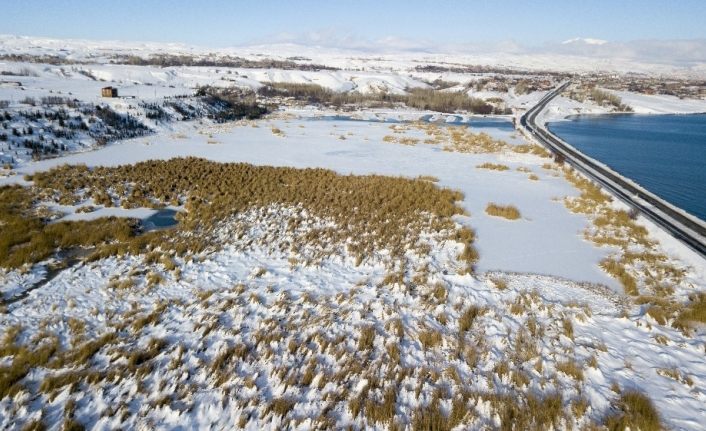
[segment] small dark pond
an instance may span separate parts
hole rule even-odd
[[[176,219],[177,211],[172,209],[161,209],[154,214],[147,218],[142,221],[142,226],[145,231],[149,231],[168,228],[174,226],[178,223]]]

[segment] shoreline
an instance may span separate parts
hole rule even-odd
[[[545,121],[546,124],[553,122],[567,121],[571,121],[571,117],[588,116],[596,117],[599,116],[648,116],[652,117],[659,116],[687,116],[706,115],[706,111],[700,112],[687,112],[655,113],[656,112],[648,113],[631,112],[625,111],[619,112],[612,112],[598,113],[592,112],[573,114],[565,115],[563,118],[554,120],[552,119]]]
[[[706,223],[706,218],[697,215],[670,200],[667,196],[663,196],[664,192],[659,193],[646,186],[641,182],[631,176],[624,174],[616,167],[611,163],[598,159],[594,156],[589,155],[579,148],[570,142],[566,141],[565,138],[559,135],[549,127],[553,124],[551,123],[559,124],[567,122],[576,121],[576,117],[589,117],[593,118],[603,116],[607,117],[624,116],[644,116],[654,118],[657,116],[683,116],[706,115],[706,113],[674,114],[646,114],[624,113],[608,113],[606,114],[579,114],[568,116],[564,119],[559,121],[552,121],[546,122],[544,126],[548,131],[562,140],[568,143],[574,148],[586,156],[591,158],[606,166],[623,177],[629,180],[643,189],[658,197],[690,217],[699,220],[703,223]]]

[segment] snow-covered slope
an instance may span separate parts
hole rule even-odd
[[[253,59],[270,58],[282,60],[305,57],[307,62],[348,69],[379,70],[410,70],[421,64],[457,64],[482,65],[535,70],[550,70],[570,72],[594,72],[599,71],[624,73],[633,72],[655,75],[668,75],[703,78],[706,74],[706,62],[690,62],[687,66],[662,62],[627,58],[608,51],[605,55],[593,56],[581,55],[579,51],[574,52],[550,51],[518,52],[498,50],[496,46],[452,47],[440,47],[436,53],[427,49],[407,51],[391,48],[380,52],[368,49],[335,48],[323,46],[282,43],[216,49],[171,43],[71,40],[9,35],[0,35],[0,54],[54,55],[80,61],[104,61],[114,55],[133,55],[146,56],[165,53],[204,56],[235,56]],[[584,43],[589,39],[581,39],[568,44]],[[594,47],[607,44],[587,44]],[[566,44],[559,46],[566,48]]]

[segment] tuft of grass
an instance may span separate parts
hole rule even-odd
[[[267,407],[265,413],[266,414],[272,413],[277,416],[284,417],[293,409],[295,405],[294,401],[287,398],[282,397],[273,399]]]
[[[496,277],[492,277],[494,278],[490,278],[491,281],[496,288],[500,290],[506,290],[508,286],[506,280]]]
[[[156,357],[164,350],[168,343],[164,339],[152,338],[150,341],[146,349],[134,349],[128,356],[128,365],[130,368],[134,368]]]
[[[443,339],[441,334],[439,331],[432,329],[425,329],[427,330],[420,331],[418,335],[419,340],[425,350],[431,349],[437,346],[441,343]]]
[[[690,300],[680,313],[677,319],[681,324],[695,322],[706,323],[706,293],[701,292],[691,296]]]
[[[76,365],[85,367],[93,356],[104,347],[117,341],[118,338],[116,333],[112,332],[88,341],[72,349],[61,352],[55,355],[54,359],[47,365],[55,369],[64,368],[70,365]]]
[[[634,296],[639,294],[637,286],[637,282],[633,276],[627,272],[624,264],[613,258],[605,258],[600,262],[599,266],[621,283],[626,294]]]
[[[579,418],[584,416],[589,406],[589,401],[585,398],[581,397],[571,402],[571,409],[573,414],[575,418]]]
[[[108,286],[109,288],[114,289],[120,290],[129,289],[135,287],[135,281],[132,277],[128,277],[122,280],[117,278],[109,281]]]
[[[22,428],[22,431],[44,431],[46,430],[46,426],[42,420],[40,419],[36,419],[26,423]]]
[[[386,350],[391,363],[394,364],[399,364],[401,354],[399,344],[398,342],[391,342],[386,345]]]
[[[484,311],[479,307],[473,305],[466,309],[463,313],[459,319],[459,329],[461,333],[469,331],[477,317],[481,315]]]
[[[552,393],[540,398],[533,395],[528,395],[527,400],[527,410],[532,419],[531,421],[536,425],[537,429],[559,429],[559,423],[563,413],[563,400],[560,393]]]
[[[397,403],[397,389],[391,385],[384,391],[381,402],[377,402],[369,398],[366,401],[364,408],[364,414],[371,422],[376,423],[387,424],[394,418],[395,412],[395,407]]]
[[[394,285],[404,286],[404,273],[400,271],[394,272],[387,273],[381,282],[381,286]]]
[[[521,216],[520,212],[515,206],[509,205],[504,206],[493,203],[489,203],[484,211],[489,215],[504,218],[510,220],[518,220]]]
[[[83,431],[86,429],[85,428],[82,424],[71,418],[66,418],[63,423],[62,428],[63,431]]]
[[[574,338],[574,331],[572,322],[569,318],[565,317],[561,320],[563,334],[567,337],[573,340]]]
[[[675,368],[658,368],[657,373],[661,375],[672,379],[688,386],[692,386],[694,382],[692,378],[687,375],[683,374],[679,369]]]
[[[367,352],[372,350],[376,334],[375,328],[372,326],[366,326],[361,329],[359,338],[358,343],[358,350]]]
[[[437,301],[443,302],[446,300],[447,294],[447,290],[443,283],[436,283],[433,288],[432,293],[434,297]]]
[[[519,145],[514,145],[512,148],[513,152],[524,154],[528,154],[527,153],[536,155],[540,157],[547,158],[551,157],[551,153],[548,150],[541,146],[533,144],[521,144]]]
[[[556,369],[561,372],[573,378],[578,381],[583,381],[584,377],[582,368],[575,360],[569,360],[564,362],[560,362],[556,364]]]
[[[659,431],[663,429],[659,415],[651,400],[644,394],[636,390],[629,390],[620,394],[617,404],[617,412],[607,417],[604,422],[605,426],[611,431],[624,431],[628,429],[632,430],[649,431]]]
[[[429,430],[442,431],[449,431],[451,428],[448,419],[444,414],[440,406],[439,400],[436,396],[429,405],[420,407],[415,410],[412,417],[412,431],[425,431]]]
[[[477,168],[482,169],[492,170],[499,171],[506,171],[510,169],[507,165],[501,164],[496,164],[487,162],[476,166]]]

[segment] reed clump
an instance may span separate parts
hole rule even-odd
[[[659,414],[650,399],[644,394],[635,390],[630,390],[621,393],[617,402],[617,411],[605,419],[605,424],[609,430],[622,431],[626,429],[648,431],[659,431],[663,429]]]
[[[486,163],[481,164],[476,166],[477,168],[482,169],[492,170],[499,171],[506,171],[510,169],[507,165],[502,164],[498,164],[486,162]]]
[[[518,220],[521,216],[520,211],[516,207],[512,205],[501,205],[493,203],[489,203],[486,208],[486,213],[491,216],[500,217],[510,220]]]

